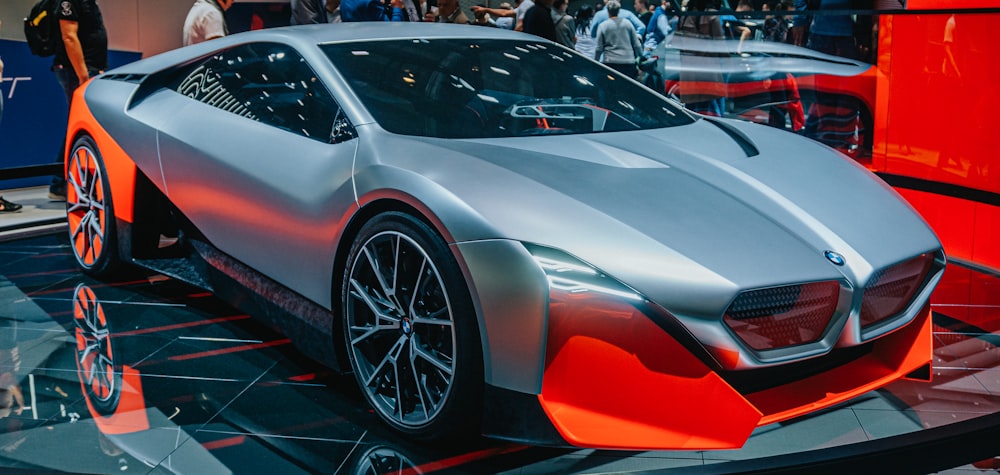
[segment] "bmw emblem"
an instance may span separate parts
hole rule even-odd
[[[408,336],[412,331],[413,330],[412,325],[409,319],[407,318],[403,318],[401,324],[403,333]]]
[[[838,266],[843,266],[846,262],[844,257],[840,254],[833,251],[828,250],[824,252],[825,256],[829,261]]]

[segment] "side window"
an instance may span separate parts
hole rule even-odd
[[[339,106],[308,64],[295,50],[283,44],[271,43],[253,43],[228,49],[187,67],[170,86],[179,93],[226,111],[307,137],[326,142],[334,140],[334,125],[343,130],[346,121]]]

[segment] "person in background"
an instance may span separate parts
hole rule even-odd
[[[841,15],[835,14],[809,16],[801,15],[795,17],[792,30],[793,38],[796,45],[822,52],[851,59],[858,59],[859,53],[855,39],[855,16],[848,14]],[[806,0],[794,0],[795,9],[800,12],[807,12],[810,7],[815,6],[820,10],[846,11],[852,8],[852,0],[820,0],[816,2],[810,2]]]
[[[468,18],[461,9],[458,0],[439,0],[436,14],[433,9],[425,14],[425,21],[443,23],[467,24],[471,23]]]
[[[555,25],[552,8],[553,0],[537,0],[530,9],[526,12],[522,22],[522,27],[521,31],[541,37],[556,42]],[[530,0],[524,0],[525,3]]]
[[[869,149],[860,142],[862,136],[866,140],[873,135],[862,122],[860,105],[857,99],[849,95],[817,90],[806,114],[807,119],[802,134],[851,155],[859,149]],[[797,16],[792,28],[793,36],[799,45],[803,42],[803,31],[807,32],[804,41],[805,48],[850,59],[860,59],[860,53],[855,36],[855,14],[814,14],[806,25],[801,16]],[[845,11],[852,8],[852,0],[819,0],[818,10]],[[817,3],[804,0],[795,0],[796,11],[804,12]]]
[[[592,27],[591,23],[594,13],[594,9],[589,5],[583,5],[577,10],[575,19],[576,27],[576,38],[575,49],[583,55],[589,58],[594,58],[596,47],[596,43],[591,33]]]
[[[690,0],[687,5],[688,11],[709,13],[708,15],[690,16],[685,16],[679,21],[678,31],[683,32],[688,35],[702,38],[719,39],[726,39],[718,13],[720,4],[719,0]]]
[[[21,415],[26,406],[19,383],[19,377],[22,361],[17,342],[17,321],[4,319],[0,321],[0,419],[13,415]]]
[[[783,1],[773,0],[767,2],[762,5],[763,11],[774,13],[766,16],[763,27],[763,40],[781,43],[787,42],[789,27],[788,21],[785,16],[780,12],[788,11],[792,5]]]
[[[325,0],[325,7],[327,14],[327,18],[329,23],[341,23],[340,8],[341,0]]]
[[[595,8],[595,13],[592,21],[591,28],[592,36],[596,38],[597,31],[601,23],[609,18],[609,13],[606,4],[598,3]],[[630,22],[640,39],[645,33],[645,25],[641,22],[637,16],[627,9],[625,10],[620,10],[618,14],[622,19]]]
[[[183,27],[183,42],[184,46],[195,44],[228,35],[228,29],[224,15],[225,11],[231,7],[235,0],[196,0],[189,11]]]
[[[5,200],[1,194],[0,196],[0,213],[11,213],[21,211],[22,205]],[[2,119],[3,107],[3,94],[0,94],[0,119]],[[3,63],[2,59],[0,59],[0,83],[2,83]],[[0,28],[2,28],[2,20],[0,20]]]
[[[497,19],[498,27],[501,18],[513,18],[513,29],[517,31],[523,31],[523,23],[525,15],[534,5],[533,0],[521,0],[515,3],[515,8],[510,10],[499,8],[492,8],[480,6],[473,6],[472,11],[476,14],[483,11]]]
[[[555,24],[556,41],[570,49],[574,49],[576,40],[575,29],[576,31],[575,23],[573,17],[567,14],[568,0],[554,0],[553,5],[553,20]]]
[[[326,9],[324,0],[290,0],[291,14],[290,25],[320,24],[328,22]]]
[[[647,28],[649,28],[649,23],[653,13],[649,0],[634,0],[633,5],[634,10],[641,23]]]
[[[699,70],[697,65],[703,64],[710,58],[728,56],[728,53],[708,52],[694,52],[689,56],[681,55],[680,98],[688,109],[702,114],[721,117],[725,110],[725,99],[712,87],[707,91],[701,85],[725,84],[725,75],[720,71],[709,71]],[[687,4],[687,12],[704,13],[706,15],[683,16],[678,25],[676,35],[715,40],[725,40],[725,35],[718,12],[720,0],[689,0]]]
[[[514,17],[500,17],[495,19],[495,26],[499,28],[504,28],[509,30],[513,30],[516,25]],[[503,2],[499,5],[499,9],[504,10],[513,11],[515,7],[508,2]],[[517,4],[521,3],[518,0]]]
[[[742,19],[737,19],[733,24],[733,33],[738,37],[739,41],[737,49],[737,53],[742,53],[742,48],[745,41],[754,37],[758,26],[755,21]],[[742,14],[741,18],[745,17],[747,13],[753,11],[753,5],[750,0],[739,0],[736,9],[737,14]]]
[[[107,36],[102,15],[96,0],[60,0],[55,8],[55,16],[59,24],[60,39],[55,52],[52,69],[65,94],[67,104],[71,104],[74,91],[92,76],[99,74],[108,68],[108,49]],[[66,200],[66,182],[63,176],[53,177],[48,196],[53,200]],[[57,163],[64,163],[65,136],[58,154]]]
[[[672,4],[671,0],[661,0],[661,5],[654,12],[647,27],[644,44],[644,52],[648,54],[657,48],[658,45],[668,38],[677,26],[678,18]]]
[[[636,78],[638,73],[636,62],[636,58],[642,55],[642,48],[633,25],[618,16],[622,5],[616,0],[609,0],[605,8],[608,12],[608,21],[602,23],[598,28],[596,42],[595,59],[600,60],[606,65],[631,78]]]
[[[421,21],[422,16],[417,9],[419,4],[411,0],[391,0],[391,13],[387,14],[386,9],[380,0],[341,0],[340,8],[341,22],[387,21]],[[409,2],[409,7],[405,4]]]

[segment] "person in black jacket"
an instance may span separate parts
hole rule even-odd
[[[557,41],[554,21],[552,17],[552,8],[553,0],[535,0],[533,5],[527,12],[523,20],[523,32],[531,34],[554,41]]]
[[[102,72],[108,68],[108,47],[107,34],[100,9],[96,0],[59,0],[54,13],[58,20],[61,39],[57,46],[52,69],[65,93],[67,104],[71,103],[74,91],[91,77]],[[66,195],[66,184],[63,177],[59,176],[53,178],[49,191],[49,199],[64,200]],[[57,162],[62,163],[65,144],[60,149]]]
[[[324,0],[290,0],[291,12],[290,25],[317,24],[328,23],[326,7]]]

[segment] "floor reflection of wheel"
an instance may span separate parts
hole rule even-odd
[[[417,466],[404,455],[398,451],[391,448],[380,446],[376,446],[366,451],[358,457],[351,472],[356,475],[371,475],[400,474],[404,473],[416,475],[422,473]]]
[[[122,377],[121,368],[116,366],[108,322],[103,309],[93,290],[83,284],[79,284],[74,292],[73,300],[77,361],[82,387],[85,395],[96,410],[104,416],[114,413],[119,401]]]
[[[430,440],[463,434],[478,426],[483,384],[482,359],[476,319],[466,286],[454,257],[442,239],[426,224],[406,214],[391,212],[379,215],[363,227],[351,250],[342,290],[345,341],[356,378],[366,398],[383,420],[396,429],[413,437]]]
[[[97,276],[108,276],[116,270],[119,264],[117,249],[116,231],[111,198],[105,167],[97,147],[90,137],[84,136],[76,140],[72,147],[67,170],[67,195],[66,200],[69,235],[71,245],[75,259],[86,273]]]

